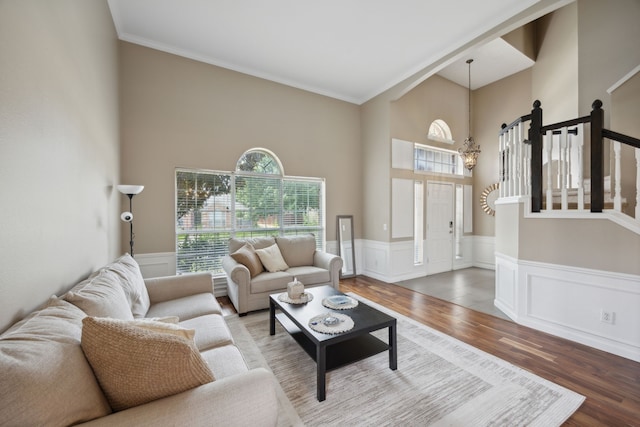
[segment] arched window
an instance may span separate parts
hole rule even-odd
[[[273,153],[268,150],[260,148],[248,150],[241,156],[236,165],[236,172],[249,172],[272,175],[283,175],[283,168],[278,158]]]
[[[431,124],[429,128],[428,134],[428,138],[435,141],[451,144],[455,142],[452,138],[451,130],[445,121],[440,119],[435,119]]]
[[[209,271],[216,275],[223,275],[222,260],[228,253],[228,241],[230,237],[247,237],[289,235],[313,233],[316,238],[316,248],[323,251],[326,245],[325,196],[325,183],[323,178],[285,176],[282,164],[275,154],[263,148],[254,148],[244,153],[237,162],[235,171],[222,171],[183,169],[176,169],[176,272],[181,273]]]

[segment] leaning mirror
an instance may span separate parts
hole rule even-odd
[[[337,234],[338,254],[343,260],[343,265],[340,276],[343,278],[356,277],[355,254],[355,250],[353,228],[353,215],[338,215],[336,228]]]

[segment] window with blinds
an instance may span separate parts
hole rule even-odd
[[[319,250],[324,250],[325,243],[324,180],[319,178],[295,178],[271,174],[283,169],[274,168],[268,173],[264,173],[264,162],[259,162],[250,168],[261,172],[243,171],[247,166],[245,155],[238,163],[236,172],[226,172],[180,169],[176,170],[176,239],[177,273],[209,271],[215,274],[222,274],[221,263],[223,256],[228,254],[228,240],[232,237],[241,238],[263,236],[291,235],[313,233],[316,237],[316,245]]]

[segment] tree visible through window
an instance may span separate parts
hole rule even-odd
[[[325,250],[324,180],[319,178],[295,178],[283,176],[281,163],[273,154],[265,150],[250,150],[238,160],[235,172],[225,172],[181,169],[176,170],[176,235],[177,273],[204,271],[222,273],[221,262],[224,255],[228,254],[228,238],[233,237],[247,237],[315,233],[317,249]]]

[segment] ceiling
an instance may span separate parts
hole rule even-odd
[[[433,64],[443,64],[438,70],[441,75],[466,87],[468,79],[467,59],[472,56],[472,88],[477,88],[531,66],[533,62],[494,34],[492,43],[485,37],[481,47],[464,47],[501,26],[506,21],[523,12],[544,4],[547,9],[566,4],[568,0],[326,0],[317,2],[296,0],[108,0],[118,37],[123,40],[357,104],[363,103]]]

